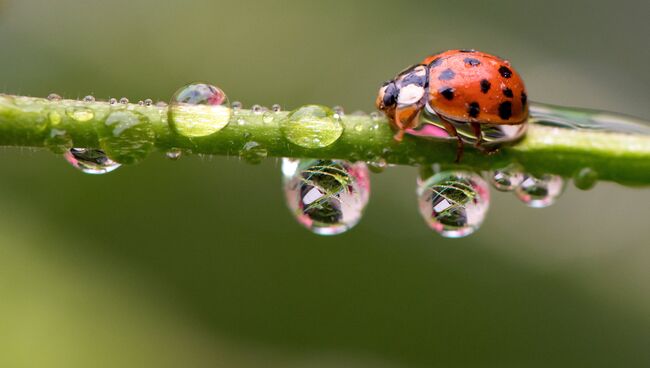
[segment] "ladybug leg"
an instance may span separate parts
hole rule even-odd
[[[475,122],[470,123],[470,124],[476,138],[476,142],[474,143],[474,147],[478,149],[481,149],[482,136],[482,132],[480,124]]]
[[[451,136],[455,136],[457,139],[457,147],[455,163],[459,163],[462,157],[464,149],[464,144],[454,125],[450,122],[441,116],[439,116],[440,120],[444,125],[446,130]]]
[[[397,108],[395,113],[394,124],[398,131],[393,137],[395,141],[400,142],[402,141],[406,129],[413,128],[419,124],[419,117],[420,107],[417,105],[410,105],[406,106]]]

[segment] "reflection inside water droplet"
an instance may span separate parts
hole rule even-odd
[[[368,169],[364,163],[352,163],[340,160],[297,160],[283,159],[282,169],[284,180],[284,190],[288,206],[295,216],[299,223],[316,234],[325,235],[333,235],[342,233],[354,227],[360,220],[370,195],[370,186]]]
[[[182,150],[178,148],[172,148],[165,153],[166,157],[171,160],[179,160],[182,155]]]
[[[494,188],[500,191],[509,192],[507,191],[512,191],[521,184],[524,179],[524,175],[519,165],[511,164],[504,168],[496,170],[492,173],[491,182]]]
[[[526,174],[522,182],[515,190],[516,196],[523,202],[530,207],[535,208],[542,208],[547,207],[553,204],[563,191],[565,186],[564,180],[560,176],[548,174],[537,177],[530,174]]]
[[[427,179],[421,181],[418,185],[417,193],[420,212],[427,224],[433,229],[444,237],[453,238],[464,237],[471,234],[480,228],[485,218],[489,207],[490,199],[488,184],[478,175],[473,173],[460,171],[446,171],[435,174]]]
[[[90,174],[104,174],[112,171],[121,166],[120,164],[115,162],[108,158],[102,150],[96,149],[72,148],[64,154],[64,157],[71,165],[85,173]]]
[[[318,105],[305,105],[293,111],[288,115],[287,120],[283,121],[282,131],[287,139],[291,142],[299,146],[306,148],[324,148],[336,142],[343,133],[343,126],[340,120],[340,117],[327,107]]]
[[[123,164],[132,164],[140,161],[146,157],[152,149],[155,136],[153,128],[148,118],[144,115],[134,111],[120,110],[111,113],[106,119],[103,126],[98,129],[100,146],[103,151],[112,159]]]
[[[174,95],[171,100],[169,110],[169,120],[176,131],[183,136],[192,137],[200,137],[212,134],[224,128],[230,120],[232,112],[229,101],[225,93],[219,88],[212,85],[201,83],[196,83],[185,86],[179,89]]]

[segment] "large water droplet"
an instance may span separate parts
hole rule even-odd
[[[444,237],[453,238],[465,237],[479,229],[485,218],[489,207],[490,197],[488,184],[478,175],[469,172],[459,171],[446,171],[437,173],[418,184],[417,192],[420,212],[427,224],[433,229]]]
[[[537,177],[530,174],[526,174],[521,184],[516,188],[515,193],[520,200],[530,207],[537,208],[542,208],[552,205],[564,190],[564,181],[561,177],[556,175],[546,174],[540,177]]]
[[[598,180],[598,173],[594,170],[590,168],[586,167],[578,171],[573,177],[574,185],[579,189],[584,190],[588,190],[593,188],[596,184]]]
[[[239,153],[240,157],[248,163],[251,164],[260,164],[268,155],[268,151],[264,146],[257,142],[253,141],[248,141],[242,148]]]
[[[140,161],[146,157],[153,147],[155,135],[152,125],[147,117],[134,111],[121,110],[112,112],[106,119],[104,125],[98,129],[100,136],[100,145],[102,150],[112,159],[123,164],[132,164]]]
[[[76,168],[87,174],[104,174],[114,170],[121,166],[120,164],[115,162],[108,158],[102,150],[96,149],[72,148],[64,154],[65,159]]]
[[[504,168],[496,170],[492,173],[491,182],[494,188],[500,191],[509,192],[507,191],[512,191],[521,184],[524,179],[524,175],[519,165],[511,164]]]
[[[330,109],[324,106],[316,105],[305,105],[291,112],[283,123],[282,130],[287,139],[291,142],[299,146],[306,148],[322,148],[330,145],[337,141],[342,134],[344,129],[339,116]]]
[[[360,220],[369,198],[370,186],[368,169],[364,163],[352,163],[340,160],[297,160],[283,159],[282,170],[284,178],[284,189],[288,206],[295,216],[299,223],[316,234],[325,235],[333,235],[342,233],[354,227]]]
[[[171,100],[169,111],[169,121],[177,132],[183,136],[192,137],[200,137],[212,134],[224,128],[228,123],[231,117],[232,111],[227,96],[222,90],[215,86],[201,83],[196,83],[185,86],[179,89],[174,95]]]

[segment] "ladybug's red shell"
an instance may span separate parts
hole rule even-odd
[[[428,67],[428,108],[447,119],[462,122],[496,124],[519,124],[524,122],[528,116],[527,96],[524,84],[519,74],[511,67],[509,62],[488,54],[472,50],[451,50],[426,58],[422,63]]]

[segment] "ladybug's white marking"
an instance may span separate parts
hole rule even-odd
[[[410,104],[414,104],[421,100],[425,92],[423,87],[418,86],[414,84],[410,84],[400,89],[398,99],[398,103],[406,105]]]

